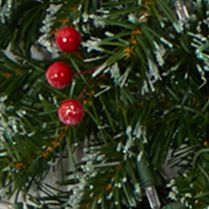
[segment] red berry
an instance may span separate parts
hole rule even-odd
[[[81,38],[80,34],[75,28],[71,27],[65,27],[58,30],[55,35],[55,40],[56,44],[62,51],[67,52],[72,52],[76,50],[80,46]]]
[[[82,105],[76,100],[72,99],[67,99],[62,102],[58,110],[58,114],[60,121],[66,125],[75,125],[77,124],[83,119],[84,115],[84,109]]]
[[[64,88],[70,84],[72,80],[73,76],[72,70],[69,65],[66,64],[60,61],[58,61],[49,66],[46,72],[46,78],[49,84],[54,87],[60,89]]]

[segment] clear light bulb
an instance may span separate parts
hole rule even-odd
[[[161,207],[161,206],[158,195],[156,189],[154,185],[152,185],[144,188],[145,192],[146,195],[150,205],[151,209],[160,209]]]

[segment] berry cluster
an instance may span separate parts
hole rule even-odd
[[[57,61],[49,66],[46,72],[46,79],[49,84],[53,87],[58,89],[62,89],[70,85],[73,79],[73,72],[71,67],[67,64],[61,61]],[[84,114],[84,109],[82,105],[77,100],[73,99],[65,99],[60,105],[58,109],[58,114],[60,121],[66,125],[75,125],[79,123],[83,118]],[[71,27],[65,27],[58,30],[55,35],[55,41],[57,46],[61,51],[70,53],[76,51],[80,45],[81,39],[80,34],[75,28]]]

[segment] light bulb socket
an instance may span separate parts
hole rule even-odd
[[[148,163],[143,159],[137,159],[136,162],[136,167],[138,176],[142,187],[144,188],[148,187],[152,185],[154,185],[154,180],[151,169],[149,167]]]

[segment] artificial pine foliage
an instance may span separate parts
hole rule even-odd
[[[14,208],[43,209],[132,209],[140,208],[144,209],[175,208],[205,209],[209,207],[209,89],[208,85],[209,67],[209,1],[204,0],[45,0],[8,0],[0,2],[0,136],[0,198],[10,200]],[[45,76],[49,65],[59,61],[72,67],[73,77],[64,88],[56,88],[48,83]],[[58,110],[62,102],[67,100],[79,102],[82,108],[82,116],[74,125],[62,123],[58,115]],[[63,50],[56,44],[56,35],[61,29],[68,27],[76,31],[75,42],[62,37],[62,44],[72,43],[73,50]],[[48,175],[55,171],[59,173],[54,183]],[[75,119],[77,112],[71,105],[72,114]]]

